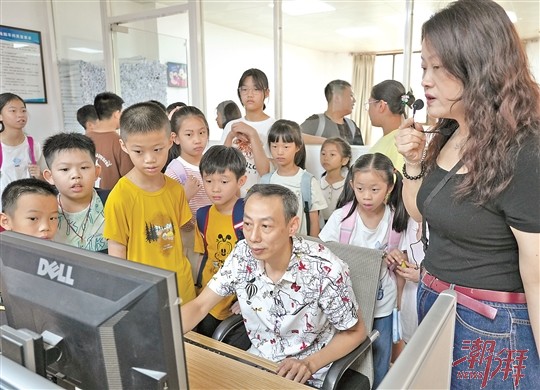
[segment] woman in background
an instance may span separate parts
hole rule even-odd
[[[227,124],[232,120],[241,118],[241,113],[239,108],[236,103],[231,100],[227,100],[218,104],[216,108],[216,123],[220,129],[224,129]]]

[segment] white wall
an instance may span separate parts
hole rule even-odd
[[[534,76],[537,83],[540,84],[540,39],[534,39],[536,40],[531,40],[526,43],[525,47],[526,51],[529,61],[531,72]]]
[[[0,23],[8,26],[41,31],[45,81],[48,104],[28,104],[29,119],[25,131],[40,142],[49,136],[62,130],[62,114],[56,60],[54,53],[54,37],[50,27],[49,2],[40,0],[19,1],[11,0],[2,0],[0,7]]]

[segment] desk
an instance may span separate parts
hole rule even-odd
[[[187,364],[189,385],[191,389],[201,389],[205,390],[218,389],[259,389],[263,390],[270,389],[309,389],[310,387],[300,384],[265,371],[245,364],[191,344],[184,342]],[[255,363],[260,366],[275,371],[277,364],[221,342],[190,331],[184,337],[205,345],[237,356]]]

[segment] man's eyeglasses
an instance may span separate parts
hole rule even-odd
[[[368,100],[368,101],[364,103],[365,112],[366,111],[370,110],[369,109],[370,104],[380,102],[380,100]]]
[[[257,88],[240,87],[238,90],[241,95],[246,95],[250,93],[257,94],[261,93],[262,91],[261,89]]]

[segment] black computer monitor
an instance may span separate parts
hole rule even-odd
[[[60,356],[56,362],[47,362],[47,376],[59,378],[59,383],[84,389],[122,388],[127,389],[188,389],[188,384],[175,273],[92,252],[11,232],[5,232],[0,235],[0,288],[6,308],[8,326],[17,329],[26,329],[41,334],[46,331],[62,338],[59,348]]]

